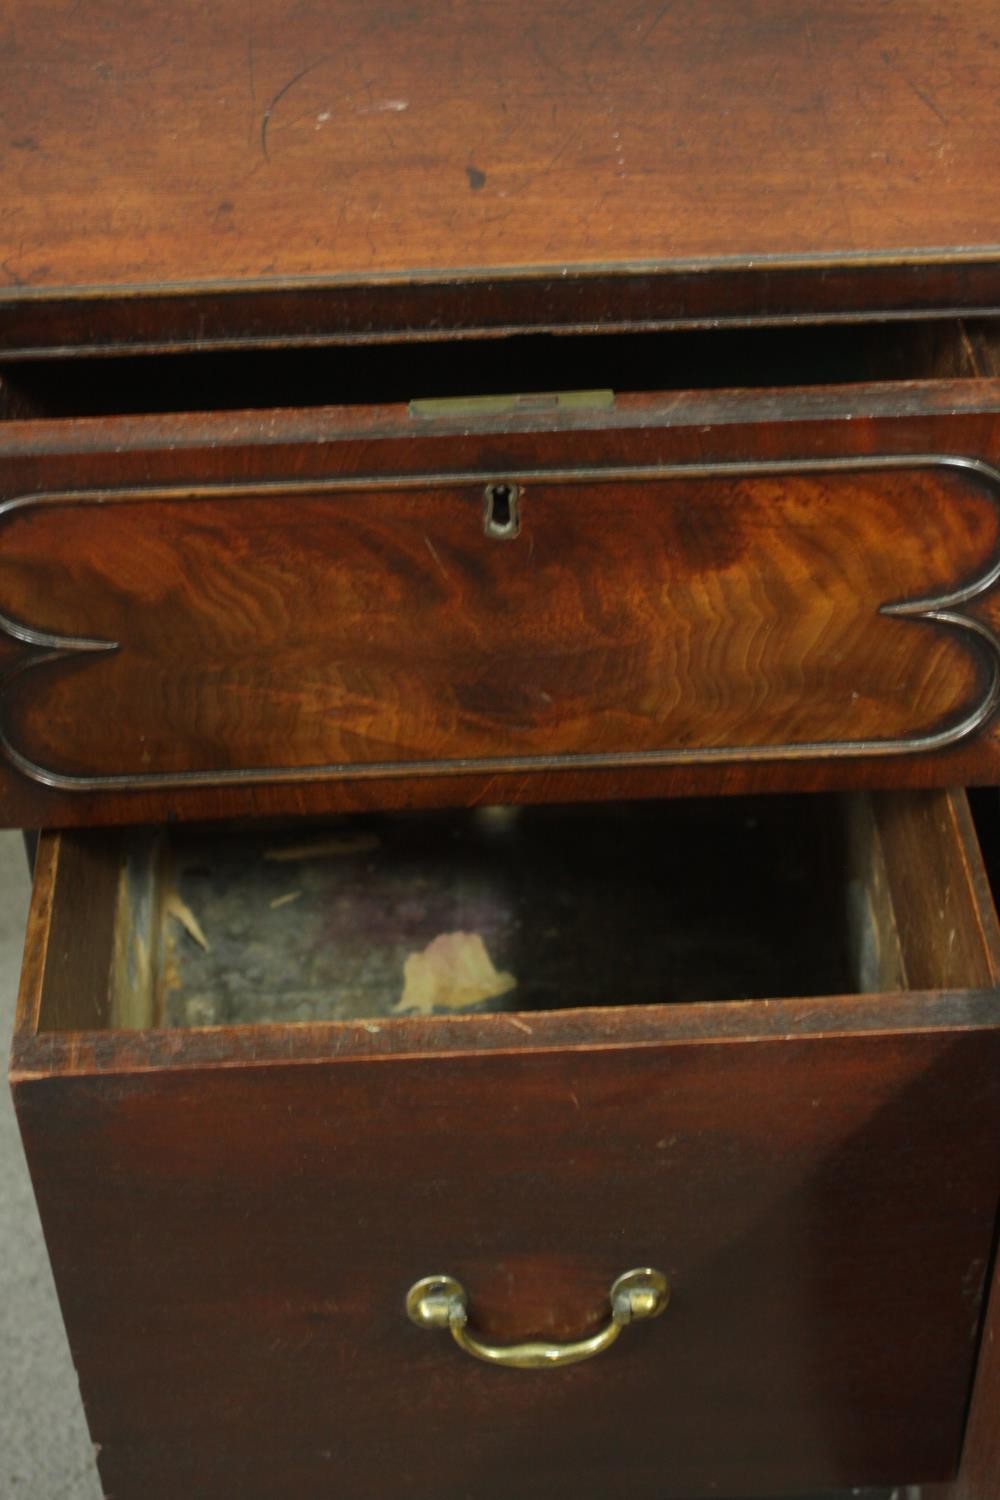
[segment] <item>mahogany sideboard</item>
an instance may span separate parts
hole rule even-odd
[[[19,1119],[104,1487],[114,1498],[538,1500],[564,1489],[589,1500],[733,1500],[905,1484],[954,1500],[1000,1497],[1000,1286],[989,1299],[1000,1192],[1000,929],[967,789],[1000,785],[1000,27],[995,0],[534,0],[256,0],[250,5],[7,0],[0,74],[0,823],[40,831],[11,1073]]]

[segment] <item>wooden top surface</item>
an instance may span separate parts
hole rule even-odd
[[[596,269],[758,269],[780,264],[856,267],[874,260],[928,267],[960,259],[1000,261],[1000,14],[996,0],[429,0],[214,0],[7,0],[0,21],[0,304],[72,295],[421,280],[474,283],[495,272],[586,277]]]

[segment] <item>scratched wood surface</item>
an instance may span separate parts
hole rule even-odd
[[[160,818],[178,805],[206,812],[335,810],[417,797],[412,778],[449,783],[437,796],[452,801],[548,796],[538,777],[611,775],[617,795],[699,789],[696,779],[722,767],[730,790],[760,762],[766,786],[794,786],[799,762],[810,785],[996,779],[994,567],[1000,554],[995,381],[985,379],[812,394],[624,397],[609,411],[419,422],[399,408],[237,416],[5,424],[0,475],[9,502],[0,523],[0,601],[5,633],[3,816],[11,822]],[[504,477],[520,484],[519,534],[502,540],[483,533],[484,485]]]
[[[994,0],[899,0],[803,5],[800,0],[660,0],[466,4],[309,0],[199,6],[8,0],[0,50],[0,168],[6,191],[0,238],[3,324],[7,345],[174,339],[364,336],[380,329],[525,324],[634,318],[934,305],[998,305],[1000,119],[994,69],[1000,31]],[[346,292],[339,302],[240,300],[251,284],[271,289],[297,282]],[[836,263],[841,274],[798,277],[801,263]],[[190,302],[160,295],[196,286],[205,292]],[[649,281],[614,274],[626,266],[651,268]],[[501,283],[514,301],[496,302]]]

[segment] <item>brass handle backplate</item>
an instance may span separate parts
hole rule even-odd
[[[406,1299],[406,1313],[419,1328],[447,1329],[459,1347],[476,1358],[492,1364],[525,1369],[535,1369],[569,1365],[588,1359],[610,1347],[629,1323],[655,1318],[665,1310],[670,1294],[667,1278],[659,1271],[649,1268],[629,1270],[617,1278],[609,1290],[610,1318],[603,1328],[591,1336],[568,1343],[533,1341],[509,1345],[492,1345],[484,1342],[468,1329],[468,1296],[460,1282],[447,1274],[424,1277],[411,1287]]]

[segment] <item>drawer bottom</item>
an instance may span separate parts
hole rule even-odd
[[[868,801],[822,798],[609,806],[586,809],[515,808],[360,819],[309,830],[151,834],[132,843],[121,875],[112,979],[112,1017],[119,1024],[183,1026],[379,1019],[400,1015],[543,1011],[847,993],[888,987],[889,977],[902,979],[900,941],[892,913],[877,906],[886,876]]]

